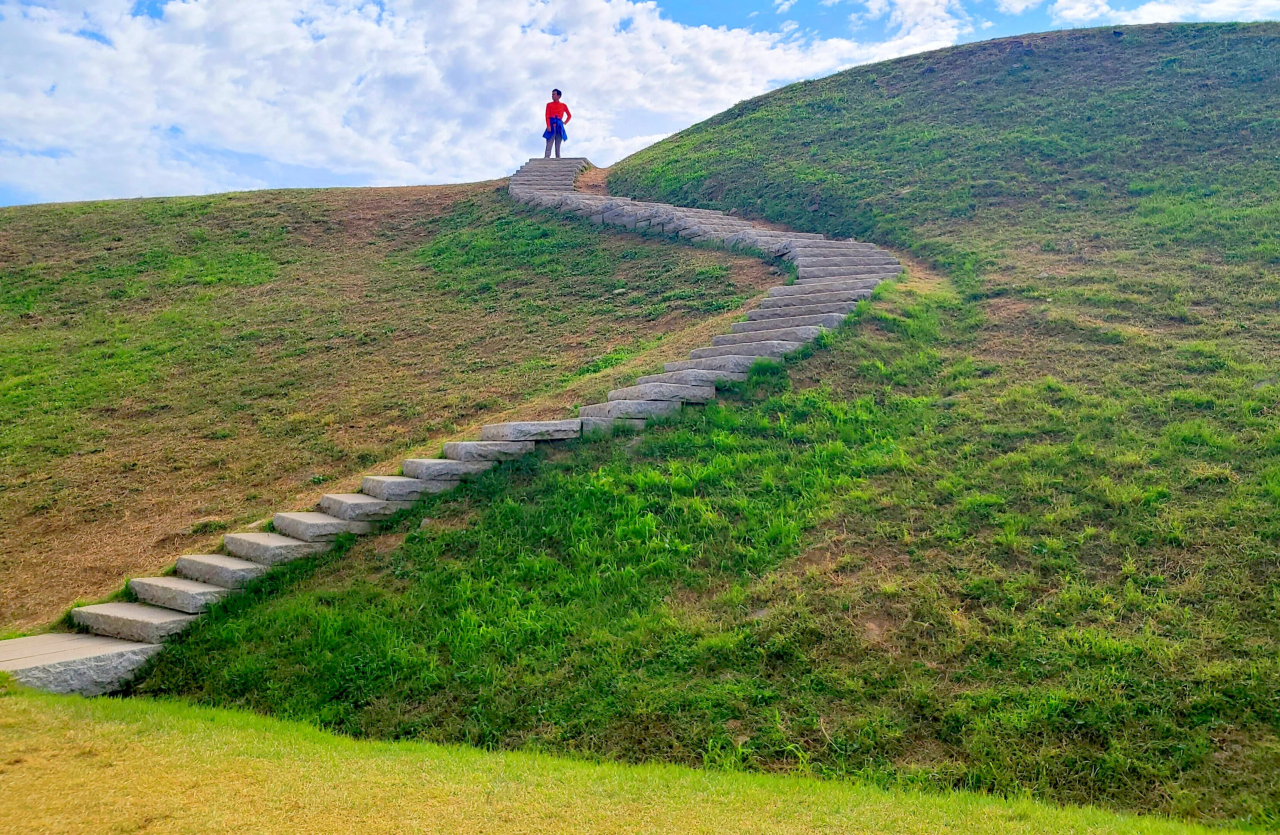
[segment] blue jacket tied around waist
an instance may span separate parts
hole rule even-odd
[[[550,128],[544,132],[543,139],[551,139],[558,136],[562,142],[568,139],[563,121],[559,118],[553,116],[550,121]]]

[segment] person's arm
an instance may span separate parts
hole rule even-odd
[[[571,121],[572,116],[567,106],[564,106],[564,116],[563,121],[566,125]]]
[[[552,117],[551,113],[552,109],[552,103],[548,103],[545,113],[546,129],[550,131],[551,127],[550,122]]]

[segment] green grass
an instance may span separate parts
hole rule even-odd
[[[454,741],[736,769],[802,770],[893,785],[987,790],[1204,817],[1272,817],[1280,673],[1274,655],[1274,590],[1265,581],[1269,534],[1280,522],[1268,490],[1273,432],[1230,431],[1200,416],[1161,421],[1159,402],[1124,408],[1048,377],[1023,385],[965,352],[980,322],[956,299],[890,296],[806,363],[825,386],[788,391],[775,373],[752,382],[740,403],[710,407],[630,442],[596,441],[494,472],[459,495],[433,499],[397,525],[409,535],[398,551],[334,555],[318,565],[292,567],[252,593],[225,605],[164,657],[141,689],[305,719],[352,735]],[[1231,464],[1241,452],[1261,460],[1257,468]]]
[[[758,263],[748,259],[605,234],[591,225],[518,208],[490,185],[416,189],[293,191],[0,209],[0,401],[0,552],[0,628],[49,620],[78,597],[97,597],[130,576],[154,571],[219,530],[260,518],[324,482],[338,480],[505,409],[557,392],[616,358],[629,358],[756,293]]]
[[[633,767],[578,762],[534,754],[497,754],[411,742],[369,743],[331,736],[308,726],[237,713],[148,700],[84,700],[19,691],[0,683],[0,831],[100,832],[104,831],[243,832],[248,828],[257,833],[429,831],[435,833],[762,833],[934,833],[942,830],[985,833],[1203,833],[1211,830],[1165,821],[1122,816],[1096,810],[1057,809],[1026,800],[1009,802],[969,795],[933,796],[801,779],[698,771],[668,766]]]

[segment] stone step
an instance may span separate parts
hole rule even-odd
[[[103,636],[78,633],[50,633],[40,635],[0,641],[0,671],[8,672],[24,685],[47,692],[62,694],[75,694],[88,697],[104,695],[119,690],[148,659],[163,647],[158,643],[142,643]]]
[[[697,386],[662,383],[641,384],[610,391],[607,396],[608,401],[648,400],[653,401],[675,401],[705,403],[715,398],[715,386]]]
[[[383,500],[364,493],[356,494],[325,494],[319,504],[319,509],[323,514],[349,522],[372,522],[389,518],[398,511],[412,507],[413,502],[404,500],[394,501]]]
[[[714,337],[711,344],[715,347],[723,347],[772,341],[777,342],[804,343],[814,340],[824,331],[824,327],[808,326],[802,326],[743,333],[733,333]]]
[[[660,374],[640,376],[636,381],[637,385],[656,384],[661,383],[692,386],[709,386],[713,387],[719,382],[730,382],[746,380],[748,375],[744,373],[733,372],[718,370],[690,370],[686,371],[668,372]]]
[[[821,234],[817,233],[784,232],[783,234],[787,240],[796,244],[807,245],[811,243],[832,243]]]
[[[535,446],[533,442],[492,441],[466,441],[445,443],[443,452],[444,456],[454,460],[470,462],[475,461],[491,461],[514,460],[532,452]]]
[[[864,287],[860,289],[829,292],[819,292],[767,298],[762,299],[757,309],[761,311],[772,311],[787,308],[796,308],[807,307],[817,304],[828,304],[844,302],[855,302],[870,297],[873,287]],[[868,281],[863,284],[872,284]]]
[[[852,241],[838,241],[823,239],[813,239],[795,238],[787,242],[785,247],[778,250],[777,254],[791,258],[823,252],[836,252],[869,251],[878,249],[874,244]]]
[[[693,238],[716,235],[726,237],[735,232],[740,231],[741,227],[732,225],[708,224],[700,222],[699,223],[680,229],[678,233],[678,237]]]
[[[458,480],[482,473],[495,466],[494,460],[457,460],[449,458],[406,459],[401,466],[405,476],[429,482]],[[441,492],[431,490],[427,492]]]
[[[519,169],[511,178],[513,180],[526,177],[547,176],[575,176],[582,172],[582,167],[572,165],[543,165]]]
[[[856,275],[816,278],[801,278],[796,280],[792,286],[826,285],[850,281],[864,282],[878,284],[884,281],[892,280],[897,274],[864,274]]]
[[[767,234],[760,230],[754,228],[741,231],[727,237],[724,242],[728,246],[742,246],[756,248],[769,254],[787,239],[775,234]]]
[[[627,400],[616,400],[605,403],[586,405],[579,408],[579,415],[583,418],[606,418],[645,419],[673,415],[681,409],[681,401]]]
[[[855,310],[858,302],[854,300],[847,300],[814,305],[798,305],[787,307],[758,308],[747,313],[748,322],[761,322],[833,314],[843,317]]]
[[[141,602],[168,609],[191,614],[199,614],[230,593],[229,588],[180,577],[133,578],[129,583],[129,588]]]
[[[817,257],[802,255],[792,259],[799,269],[814,268],[856,266],[873,266],[882,265],[899,266],[900,262],[893,256],[886,253],[868,252],[867,254],[834,256],[824,255]]]
[[[847,276],[881,276],[896,275],[902,271],[901,265],[877,265],[879,266],[847,267],[799,268],[797,274],[799,279],[825,279],[829,280]]]
[[[581,433],[581,422],[575,418],[570,420],[510,422],[486,425],[481,429],[481,439],[485,441],[545,441],[571,439],[579,437]]]
[[[332,542],[306,542],[276,533],[251,532],[231,534],[224,537],[224,546],[231,555],[267,566],[271,566],[326,552],[333,547]]]
[[[642,430],[646,424],[646,420],[640,419],[597,417],[582,417],[583,437],[593,434],[603,433],[611,435],[615,428],[625,428],[634,431]]]
[[[696,371],[724,371],[737,374],[747,374],[757,362],[769,362],[772,358],[741,354],[737,355],[726,355],[696,359],[677,361],[664,363],[664,371],[669,372]]]
[[[749,333],[765,331],[776,329],[812,326],[830,329],[838,328],[846,317],[838,313],[824,313],[822,314],[759,320],[735,323],[731,327],[732,333]]]
[[[231,589],[242,588],[267,572],[266,566],[253,562],[225,555],[185,555],[178,558],[175,568],[177,575],[200,582]]]
[[[802,266],[796,270],[796,278],[802,280],[809,279],[840,278],[846,275],[896,275],[902,272],[901,266],[896,264],[854,264],[847,266]]]
[[[165,608],[130,602],[111,602],[72,609],[72,617],[74,622],[96,634],[147,644],[158,644],[184,630],[197,616]]]
[[[365,476],[361,488],[362,493],[375,499],[386,502],[403,504],[409,506],[424,494],[446,492],[456,488],[461,483],[459,479],[437,480],[426,480],[397,476]]]
[[[749,343],[701,348],[690,352],[690,359],[701,359],[724,356],[752,356],[779,359],[799,349],[804,343],[791,341],[761,341]]]
[[[768,292],[768,298],[803,295],[812,295],[843,291],[870,290],[880,283],[880,279],[872,278],[852,279],[842,281],[798,284],[773,287]]]
[[[286,512],[274,514],[273,522],[276,531],[286,536],[308,543],[324,542],[334,540],[343,533],[365,534],[370,532],[372,528],[369,523],[351,522],[318,512]]]

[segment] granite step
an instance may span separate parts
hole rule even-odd
[[[819,292],[776,297],[769,297],[762,299],[757,310],[762,311],[769,311],[790,308],[798,308],[807,307],[817,304],[828,304],[848,302],[856,303],[871,296],[874,286],[869,286],[853,290],[846,290],[823,293]],[[871,282],[862,282],[867,285]]]
[[[614,400],[606,403],[586,405],[579,407],[579,414],[581,418],[636,419],[645,419],[668,416],[677,413],[681,407],[681,401],[627,400]]]
[[[595,434],[611,434],[615,428],[623,428],[635,431],[642,430],[646,424],[646,419],[611,418],[605,417],[583,417],[582,424],[584,437]]]
[[[140,601],[155,606],[191,614],[200,614],[230,593],[229,588],[180,577],[133,578],[129,583],[129,588]]]
[[[375,499],[386,502],[410,505],[423,495],[444,492],[454,489],[462,482],[458,479],[424,480],[415,478],[396,476],[365,476],[361,488],[362,493]]]
[[[253,562],[225,555],[185,555],[178,558],[175,568],[176,573],[181,577],[207,584],[232,589],[242,588],[267,572],[266,566]]]
[[[817,338],[825,329],[818,326],[804,326],[798,327],[782,328],[743,333],[733,333],[714,337],[711,344],[715,347],[723,347],[772,341],[777,342],[802,343],[811,341]]]
[[[725,371],[738,374],[747,374],[757,362],[770,362],[775,358],[740,354],[738,355],[723,355],[664,363],[664,371],[669,372],[696,371]]]
[[[445,458],[466,462],[514,460],[532,452],[535,446],[533,442],[491,441],[475,441],[473,442],[450,442],[445,444],[443,452]]]
[[[79,633],[51,633],[0,641],[0,670],[9,673],[22,684],[42,691],[60,694],[76,694],[88,697],[104,695],[119,690],[148,659],[163,648],[160,643],[139,642],[104,636]]]
[[[648,383],[635,385],[610,391],[607,396],[608,401],[646,400],[653,401],[675,401],[705,403],[715,399],[715,386],[697,386],[662,383]]]
[[[887,279],[902,272],[902,267],[884,264],[869,266],[836,266],[836,268],[825,268],[813,269],[801,267],[796,273],[796,282],[830,282],[847,278],[878,278]]]
[[[580,420],[569,420],[509,422],[482,426],[480,438],[484,441],[509,441],[516,442],[565,440],[579,437],[581,433]]]
[[[354,494],[325,494],[319,504],[320,513],[349,522],[372,522],[389,518],[399,511],[412,507],[413,502],[407,500],[389,501],[362,493]]]
[[[824,255],[817,257],[805,255],[798,256],[793,262],[801,269],[810,268],[876,266],[901,266],[896,257],[886,254],[869,253],[864,255],[852,255],[832,256]]]
[[[112,602],[76,608],[71,612],[74,623],[96,634],[146,644],[159,644],[184,630],[197,616],[159,607],[139,603],[125,602]]]
[[[718,370],[687,370],[689,371],[666,372],[659,374],[640,376],[636,381],[636,385],[657,384],[668,384],[694,386],[709,386],[713,387],[719,382],[732,382],[746,380],[749,374],[743,372],[733,372]]]
[[[823,239],[815,239],[791,238],[777,250],[777,255],[792,258],[824,252],[878,251],[878,247],[873,244],[851,241],[835,241]]]
[[[333,547],[333,542],[305,542],[278,533],[251,532],[245,533],[228,534],[224,538],[224,547],[231,555],[269,567],[294,560],[326,552]]]
[[[768,292],[768,298],[829,293],[842,291],[869,290],[881,283],[879,279],[871,278],[867,279],[853,279],[841,281],[787,285],[770,288]]]
[[[725,356],[752,356],[779,359],[797,350],[803,346],[803,342],[787,341],[760,341],[756,342],[718,346],[696,349],[690,352],[690,359],[702,359]]]
[[[846,300],[813,305],[798,305],[787,307],[758,308],[747,313],[747,318],[749,322],[787,319],[828,314],[835,314],[843,317],[855,310],[858,304],[857,300]]]
[[[874,266],[848,267],[799,268],[797,274],[799,280],[833,280],[848,277],[879,276],[884,277],[896,275],[902,272],[902,267],[898,265],[876,265]]]
[[[333,541],[343,533],[365,534],[372,530],[370,523],[346,521],[321,512],[284,512],[275,514],[273,524],[277,532],[294,539],[309,543]]]
[[[735,334],[742,333],[752,333],[780,329],[813,326],[830,329],[838,328],[843,322],[846,316],[838,313],[825,313],[823,314],[798,316],[782,318],[759,320],[735,323],[731,327],[731,332]]]
[[[447,458],[406,459],[402,465],[402,470],[407,477],[428,482],[432,482],[452,480],[456,481],[482,473],[495,466],[495,460],[459,460]]]

